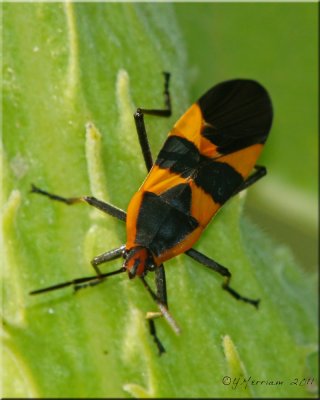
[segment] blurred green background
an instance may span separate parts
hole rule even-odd
[[[274,107],[274,121],[272,131],[259,163],[267,166],[269,175],[264,179],[262,184],[249,190],[246,205],[246,214],[278,242],[289,245],[300,264],[305,270],[316,271],[318,257],[318,75],[318,5],[314,3],[240,3],[209,3],[196,4],[175,4],[176,14],[185,38],[190,67],[189,78],[193,98],[197,98],[211,85],[223,80],[241,77],[256,79],[264,85],[270,93]]]

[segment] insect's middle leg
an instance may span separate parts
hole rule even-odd
[[[93,286],[103,282],[107,275],[101,273],[98,265],[115,259],[121,257],[125,249],[125,244],[117,248],[109,251],[95,257],[91,262],[92,265],[97,275],[95,280],[92,276],[88,279],[77,279],[68,284],[68,282],[56,285],[55,284],[52,288],[42,289],[34,292],[38,293],[61,288],[66,286],[73,285],[75,291],[86,287]],[[89,196],[75,197],[67,198],[43,190],[32,184],[31,192],[45,196],[52,200],[61,202],[68,205],[78,204],[84,202],[122,221],[126,221],[126,212],[110,204]]]
[[[186,256],[187,255],[203,265],[204,265],[220,274],[225,277],[225,281],[223,285],[222,284],[223,289],[230,293],[233,297],[237,299],[248,303],[258,307],[260,300],[254,300],[241,295],[236,291],[230,287],[231,274],[229,270],[225,267],[192,248],[185,252]],[[264,166],[257,165],[254,167],[256,171],[248,177],[233,195],[233,196],[246,189],[251,186],[259,180],[266,175],[267,171]]]
[[[144,114],[152,115],[157,116],[163,117],[167,117],[171,116],[172,111],[171,104],[171,100],[170,96],[169,87],[170,73],[164,71],[164,75],[165,81],[164,85],[165,109],[150,109],[138,108],[134,115],[135,123],[140,145],[143,155],[146,167],[149,172],[152,167],[153,162],[152,156],[148,139],[145,126],[144,119]]]
[[[230,285],[231,275],[230,271],[225,267],[201,253],[194,249],[190,249],[185,252],[187,255],[203,265],[217,272],[225,277],[225,281],[222,286],[224,290],[225,290],[238,300],[240,300],[251,304],[257,308],[259,304],[260,300],[258,299],[254,300],[243,296],[228,285]]]
[[[126,212],[117,207],[113,205],[97,199],[95,197],[89,196],[72,197],[68,198],[48,192],[39,188],[33,184],[31,186],[31,193],[39,194],[47,197],[52,200],[61,202],[67,205],[73,205],[85,202],[90,205],[109,215],[110,215],[122,221],[126,221]]]

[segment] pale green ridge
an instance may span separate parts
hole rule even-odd
[[[10,194],[8,201],[4,204],[1,215],[2,219],[2,224],[1,229],[3,238],[10,237],[15,237],[14,227],[16,222],[17,214],[19,208],[21,204],[21,193],[17,190],[13,190]],[[14,295],[14,300],[6,304],[6,318],[12,322],[23,325],[25,320],[24,299],[23,291],[18,278],[12,284],[12,288]],[[1,276],[3,280],[8,280],[13,270],[19,278],[19,262],[16,257],[14,244],[13,240],[9,241],[5,240],[3,243],[1,254],[2,252],[3,267]],[[3,299],[5,288],[1,292],[1,304]]]
[[[135,384],[125,384],[123,388],[127,392],[133,397],[136,398],[153,398],[153,396],[144,388],[139,385]]]
[[[239,378],[239,382],[243,383],[243,378],[248,380],[248,376],[245,367],[242,362],[235,345],[229,335],[225,335],[222,340],[222,343],[228,367],[228,371],[229,375],[227,376],[225,384],[230,385],[230,380],[232,388],[236,388],[237,380]],[[253,396],[249,386],[243,384],[242,390],[241,397],[252,398]],[[236,381],[234,382],[234,378]]]
[[[14,344],[3,340],[3,334],[2,336],[3,344],[3,349],[1,349],[1,361],[2,365],[0,370],[2,383],[0,389],[0,394],[2,398],[12,397],[31,398],[39,397],[33,377],[28,368],[24,362],[21,354],[15,354],[15,348]],[[10,382],[10,385],[7,384],[3,385],[3,383],[7,383]]]
[[[101,156],[101,145],[102,135],[92,122],[86,123],[86,155],[88,171],[88,174],[90,182],[90,189],[92,194],[96,197],[102,199],[106,198],[107,194],[105,190],[105,185],[106,185]]]
[[[65,93],[67,98],[69,98],[71,102],[76,95],[76,90],[79,83],[79,67],[78,63],[79,57],[78,45],[78,41],[75,17],[74,9],[74,5],[69,0],[64,3],[68,36],[68,52],[69,58],[68,62],[67,83]]]

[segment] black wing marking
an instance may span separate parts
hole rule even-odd
[[[220,83],[212,88],[199,99],[198,102],[205,120],[208,125],[202,130],[202,135],[219,147],[217,152],[225,154],[233,152],[257,143],[263,144],[266,140],[272,123],[273,114],[271,101],[267,91],[258,82],[251,80],[237,79]]]
[[[214,159],[203,156],[194,144],[186,139],[181,137],[172,135],[168,137],[164,145],[157,158],[156,163],[160,168],[165,168],[170,170],[170,172],[178,174],[182,177],[194,180],[195,184],[209,194],[216,203],[222,204],[228,200],[239,186],[243,183],[243,177],[231,166],[226,163],[215,161],[219,158]]]
[[[167,139],[159,153],[159,154],[155,163],[157,165],[161,168],[168,169],[172,172],[176,173],[180,175],[185,178],[191,177],[198,166],[201,157],[199,152],[197,148],[193,143],[186,139],[178,136],[171,135]]]

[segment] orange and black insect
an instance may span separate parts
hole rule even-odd
[[[157,304],[161,313],[177,333],[179,328],[168,311],[164,262],[183,253],[225,277],[223,288],[237,299],[258,306],[259,300],[253,300],[241,295],[229,286],[231,275],[228,269],[192,248],[211,219],[227,200],[253,184],[266,174],[266,168],[256,164],[272,124],[272,104],[267,92],[256,80],[238,79],[223,82],[213,87],[186,111],[174,126],[158,155],[157,160],[153,163],[144,122],[144,114],[166,117],[171,116],[171,105],[169,89],[169,73],[165,73],[165,110],[138,109],[134,115],[138,135],[148,174],[144,182],[132,198],[126,212],[93,197],[66,198],[49,193],[32,185],[32,192],[41,194],[70,205],[83,201],[118,219],[126,222],[127,238],[126,244],[96,257],[91,261],[97,275],[78,279],[30,292],[36,294],[72,285],[76,289],[102,282],[106,277],[127,271],[130,278],[139,277]],[[103,263],[121,257],[125,259],[120,269],[107,273],[102,273],[98,266]],[[161,354],[165,350],[156,334],[154,320],[149,318],[150,330]],[[152,290],[145,278],[149,271],[155,272],[156,293]]]

